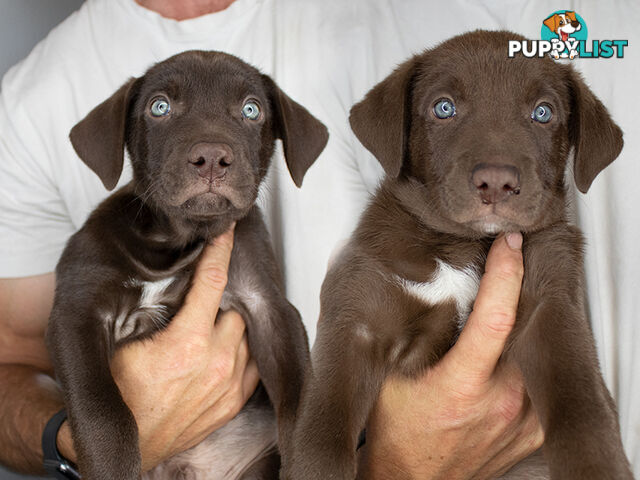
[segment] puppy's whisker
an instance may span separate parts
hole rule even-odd
[[[156,209],[155,205],[149,203],[148,201],[157,191],[160,185],[156,182],[151,181],[148,186],[145,190],[139,197],[140,201],[140,205],[134,217],[134,222],[137,220],[145,205],[149,206],[153,209]]]

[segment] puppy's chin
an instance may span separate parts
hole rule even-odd
[[[194,196],[188,199],[181,204],[179,208],[184,217],[199,220],[205,220],[209,218],[214,219],[217,217],[228,215],[235,209],[229,199],[217,193],[211,192],[206,192]]]
[[[538,221],[526,221],[523,215],[519,216],[517,212],[512,211],[496,213],[493,209],[478,209],[474,210],[470,208],[459,215],[454,215],[448,211],[438,213],[432,212],[428,215],[423,215],[424,223],[436,230],[446,233],[474,239],[486,237],[492,237],[504,232],[530,232],[539,229]]]
[[[199,184],[190,186],[172,195],[166,196],[164,200],[172,210],[178,210],[184,217],[201,221],[209,218],[213,220],[217,217],[228,216],[238,218],[248,211],[255,202],[257,194],[257,189],[251,188],[238,188],[225,183],[219,184]]]
[[[483,203],[480,197],[471,196],[467,199],[460,200],[447,208],[440,208],[441,214],[451,221],[471,231],[473,235],[494,236],[504,232],[529,232],[537,230],[546,224],[553,218],[553,213],[550,208],[545,210],[540,202],[540,198],[528,198],[510,197],[505,200],[496,203],[488,204]]]
[[[563,202],[544,201],[541,196],[534,201],[517,204],[509,201],[488,205],[483,204],[479,197],[473,196],[462,198],[451,195],[444,197],[437,195],[429,195],[429,191],[425,185],[414,179],[387,181],[383,188],[389,189],[393,195],[404,207],[410,213],[429,229],[463,238],[476,239],[495,236],[502,232],[512,232],[519,231],[524,233],[536,231],[549,225],[561,217],[563,210]],[[456,198],[456,203],[449,202],[446,198]],[[526,209],[530,204],[534,207]]]
[[[481,218],[478,218],[467,223],[466,225],[477,233],[486,235],[487,236],[495,236],[503,232],[526,231],[529,227],[519,224],[497,215],[492,214]]]

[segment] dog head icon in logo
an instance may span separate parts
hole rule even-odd
[[[587,34],[586,29],[586,25],[583,19],[573,11],[563,10],[555,12],[543,21],[542,33],[542,39],[551,41],[554,46],[551,54],[555,59],[562,58],[568,58],[573,59],[578,56],[578,44],[580,40],[586,40]]]
[[[569,36],[577,31],[581,30],[582,26],[580,22],[577,18],[575,12],[571,11],[566,11],[562,13],[555,13],[543,21],[543,24],[549,28],[554,33],[556,33],[561,41],[567,41]]]

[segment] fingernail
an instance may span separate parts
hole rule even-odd
[[[506,235],[506,241],[509,247],[514,250],[520,250],[522,246],[523,240],[522,234],[519,232],[511,232]]]

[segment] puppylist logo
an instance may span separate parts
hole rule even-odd
[[[554,59],[597,58],[624,58],[624,48],[628,46],[628,40],[604,40],[594,39],[589,44],[587,40],[588,34],[587,25],[583,18],[574,11],[564,10],[558,10],[543,20],[541,30],[541,40],[536,41],[524,40],[526,41],[513,40],[509,41],[508,55],[511,59],[519,52],[526,57],[542,57],[548,54]]]

